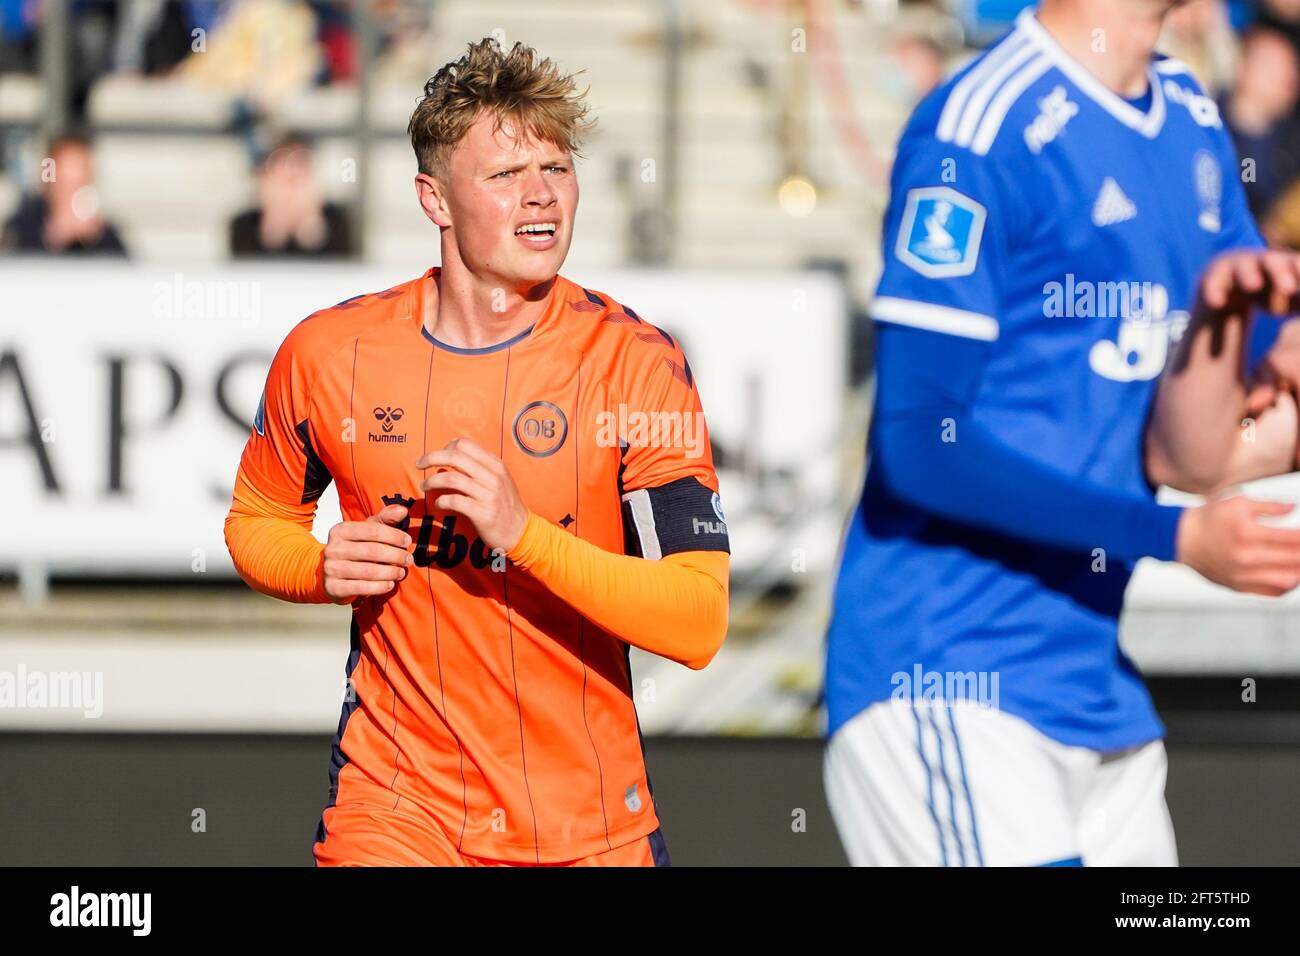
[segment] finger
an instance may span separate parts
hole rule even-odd
[[[1278,389],[1272,384],[1259,383],[1253,386],[1247,396],[1246,405],[1247,417],[1256,417],[1266,410],[1272,407],[1278,398]]]
[[[400,581],[406,576],[407,568],[393,565],[337,559],[328,559],[324,568],[326,575],[338,581],[351,580],[384,581]]]
[[[505,467],[502,460],[471,440],[463,437],[453,440],[448,447],[454,446],[479,463],[490,470],[498,470]]]
[[[1279,339],[1268,352],[1255,370],[1254,378],[1256,382],[1272,384],[1282,388],[1294,388],[1300,373],[1300,347],[1283,340],[1283,336],[1279,335]],[[1289,334],[1285,338],[1292,338]]]
[[[1289,254],[1271,250],[1263,256],[1260,263],[1266,277],[1268,289],[1267,306],[1270,312],[1278,315],[1285,314],[1296,291],[1296,274]]]
[[[1265,274],[1261,265],[1260,258],[1252,254],[1244,254],[1234,257],[1234,284],[1236,288],[1253,296],[1264,290],[1266,283]]]
[[[329,547],[328,559],[378,563],[397,566],[406,566],[414,559],[406,549],[376,542],[344,541]]]
[[[1295,391],[1300,382],[1297,377],[1300,372],[1300,366],[1293,370],[1288,369],[1284,366],[1270,365],[1268,371],[1270,382],[1284,395]],[[1276,402],[1279,396],[1274,396]]]
[[[470,497],[477,497],[482,491],[481,486],[463,472],[450,470],[446,470],[433,473],[420,481],[419,487],[422,492],[441,491],[455,491],[460,492]]]
[[[1232,588],[1239,593],[1250,594],[1273,598],[1280,597],[1286,593],[1286,589],[1262,584],[1250,584],[1243,582]]]
[[[476,501],[464,495],[458,494],[443,494],[434,499],[435,508],[445,511],[450,511],[462,514],[474,521],[474,516],[478,514],[480,510]]]
[[[409,513],[407,508],[402,505],[395,504],[387,506],[378,513],[369,517],[366,521],[381,523],[394,526],[406,519]]]
[[[1293,279],[1294,289],[1291,300],[1284,311],[1289,314],[1294,314],[1300,307],[1300,256],[1293,252],[1282,253],[1285,257]]]
[[[1242,583],[1253,589],[1252,593],[1266,593],[1270,596],[1279,596],[1294,589],[1300,581],[1300,575],[1293,566],[1289,568],[1263,568],[1252,571],[1244,577]]]
[[[1268,516],[1279,516],[1288,514],[1295,509],[1295,502],[1246,499],[1246,511],[1253,518]],[[1300,541],[1300,529],[1293,531],[1297,541]]]
[[[333,595],[336,600],[353,598],[363,596],[370,596],[386,594],[392,591],[396,586],[396,581],[378,581],[346,580],[338,582]]]
[[[1300,563],[1300,529],[1284,527],[1256,521],[1250,525],[1242,540],[1243,544],[1254,546],[1265,546],[1282,548],[1287,550],[1292,560]]]
[[[1253,573],[1255,569],[1271,571],[1281,570],[1294,571],[1300,568],[1300,548],[1295,543],[1287,544],[1261,540],[1245,541],[1230,553],[1233,563],[1246,569],[1245,574]]]
[[[416,466],[423,469],[432,468],[454,468],[468,475],[481,483],[489,477],[490,473],[482,464],[461,450],[452,448],[444,448],[427,454],[417,461]]]
[[[1232,284],[1232,264],[1229,257],[1220,257],[1212,262],[1207,268],[1202,280],[1201,295],[1204,302],[1213,309],[1221,309],[1226,305]]]
[[[362,542],[377,542],[397,548],[406,549],[412,544],[412,538],[408,533],[390,525],[381,523],[375,520],[368,519],[362,522],[349,522],[339,527],[339,539],[343,541]]]

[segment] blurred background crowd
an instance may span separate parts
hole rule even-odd
[[[908,112],[943,76],[1001,33],[1026,3],[1022,0],[724,0],[705,4],[663,0],[552,1],[540,19],[532,0],[0,0],[0,249],[37,254],[96,252],[152,259],[218,260],[245,256],[333,256],[422,263],[436,246],[412,199],[405,122],[427,76],[474,37],[494,33],[506,43],[523,38],[571,70],[582,70],[602,124],[588,148],[582,216],[570,268],[653,264],[710,267],[824,267],[844,274],[859,305],[867,300],[877,268],[876,238],[893,141]],[[1300,0],[1189,0],[1171,16],[1164,48],[1187,62],[1219,105],[1249,168],[1242,172],[1252,205],[1273,243],[1300,246]],[[63,177],[48,176],[49,160],[63,168]],[[528,36],[511,35],[525,17]]]

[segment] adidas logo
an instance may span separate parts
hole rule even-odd
[[[1133,219],[1137,214],[1136,206],[1125,194],[1114,178],[1107,177],[1104,181],[1092,209],[1092,220],[1095,226],[1101,227]]]

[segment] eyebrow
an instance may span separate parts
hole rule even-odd
[[[524,169],[528,166],[528,162],[520,161],[502,161],[498,163],[489,163],[487,175],[494,175],[507,171],[518,171]],[[559,166],[572,166],[572,160],[570,156],[554,157],[539,158],[538,162],[542,167]]]

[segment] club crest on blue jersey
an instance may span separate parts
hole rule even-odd
[[[962,276],[972,274],[975,268],[986,212],[981,204],[949,187],[925,187],[911,190],[908,194],[896,246],[896,254],[900,260],[923,275],[934,278]]]

